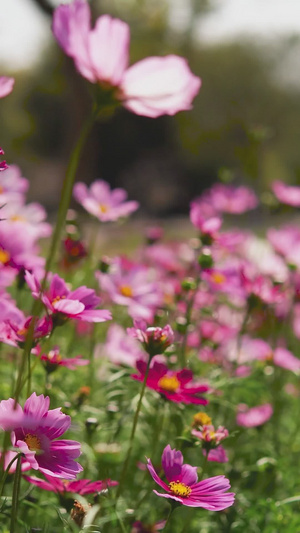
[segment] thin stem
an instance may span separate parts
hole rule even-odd
[[[2,497],[3,492],[5,484],[6,479],[10,469],[13,464],[17,459],[18,461],[19,456],[21,456],[21,454],[16,454],[16,455],[10,462],[4,472],[3,477],[1,482],[0,491],[0,497]],[[5,455],[3,453],[3,455],[5,459]]]
[[[173,506],[170,505],[170,509],[168,514],[164,527],[164,529],[165,531],[170,523],[170,519],[174,509]]]
[[[17,521],[18,502],[19,498],[20,483],[21,477],[21,454],[19,454],[18,458],[17,463],[14,482],[12,500],[11,516],[10,533],[15,533],[16,529],[15,528]]]
[[[145,390],[151,362],[151,357],[149,357],[145,374],[141,389],[139,398],[137,406],[134,417],[133,422],[127,453],[123,466],[121,473],[120,478],[118,489],[116,495],[116,501],[117,501],[122,491],[123,486],[127,471],[132,451],[135,434],[142,403],[143,398]]]
[[[185,315],[186,321],[185,327],[186,327],[182,342],[180,356],[180,363],[182,367],[184,367],[186,363],[186,357],[185,357],[187,341],[188,337],[188,331],[191,320],[192,311],[194,306],[195,299],[198,289],[200,281],[200,275],[198,275],[196,279],[196,286],[190,298],[187,303],[186,316]]]

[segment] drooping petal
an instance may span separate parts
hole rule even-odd
[[[130,67],[125,73],[120,86],[121,94],[126,108],[137,114],[154,118],[165,114],[172,115],[182,110],[187,110],[191,108],[192,101],[200,89],[201,84],[201,80],[191,72],[185,59],[174,55],[170,55],[165,57],[151,57],[143,60]]]

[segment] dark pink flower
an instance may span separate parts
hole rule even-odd
[[[213,462],[223,463],[227,463],[229,461],[228,457],[224,448],[221,445],[216,448],[211,449],[207,451],[208,450],[203,449],[203,455],[206,456],[208,452],[208,456],[207,460]]]
[[[177,403],[194,404],[200,404],[205,405],[209,402],[203,397],[203,393],[210,391],[210,387],[206,384],[193,382],[193,374],[191,370],[185,369],[178,371],[169,370],[166,365],[155,361],[149,372],[146,383],[147,387],[154,390],[163,395],[169,400]],[[142,382],[144,380],[147,364],[143,361],[138,361],[136,366],[139,373],[131,376],[135,379]]]
[[[238,425],[246,427],[254,427],[262,425],[268,421],[271,417],[273,413],[273,408],[271,404],[267,403],[262,405],[251,408],[249,408],[244,404],[240,404],[238,407],[239,411],[236,418],[236,421]]]
[[[90,322],[103,322],[111,319],[111,313],[107,310],[99,310],[95,309],[100,302],[100,298],[96,295],[94,290],[83,286],[78,288],[73,291],[69,290],[64,280],[56,274],[53,275],[48,291],[41,294],[41,286],[38,280],[28,272],[26,272],[25,278],[32,292],[33,297],[37,299],[41,297],[41,299],[48,310],[54,315],[59,315],[63,318],[70,318]]]
[[[272,183],[272,188],[273,192],[279,201],[282,203],[290,205],[294,207],[300,207],[300,187],[294,186],[287,186],[284,182],[277,180]]]
[[[72,440],[56,440],[70,427],[71,421],[70,417],[62,413],[60,408],[49,410],[50,401],[49,397],[38,396],[34,392],[25,402],[24,409],[12,399],[0,401],[0,426],[2,430],[11,432],[11,438],[12,444],[19,452],[23,453],[26,459],[30,463],[31,468],[56,477],[72,479],[83,469],[75,460],[80,454],[80,443]]]
[[[118,485],[118,481],[113,481],[109,479],[101,481],[96,481],[94,482],[88,479],[82,479],[74,481],[66,480],[58,478],[48,474],[44,474],[46,480],[39,478],[31,476],[23,476],[27,481],[45,490],[57,493],[64,495],[67,493],[74,493],[84,495],[102,492],[110,487]]]
[[[171,55],[164,57],[151,57],[143,60],[128,68],[130,31],[128,25],[120,20],[112,18],[108,15],[103,15],[97,19],[94,29],[91,29],[89,4],[83,0],[75,0],[72,4],[59,6],[55,11],[53,21],[53,32],[58,42],[66,54],[72,57],[79,72],[92,83],[100,84],[104,90],[110,91],[114,99],[121,102],[126,108],[137,114],[154,118],[164,114],[173,115],[179,111],[190,109],[192,101],[199,91],[201,83],[200,79],[192,74],[185,59],[177,56]]]
[[[108,183],[102,180],[97,180],[91,184],[90,189],[83,183],[80,182],[74,185],[74,197],[88,212],[98,218],[102,222],[115,221],[122,217],[126,217],[130,214],[138,209],[139,205],[137,201],[126,201],[127,195],[126,191],[122,189],[115,189],[111,191]]]
[[[214,511],[220,511],[234,504],[234,493],[225,492],[230,488],[229,480],[223,476],[217,476],[198,482],[197,468],[187,464],[183,464],[183,457],[181,452],[171,448],[168,444],[162,453],[162,467],[168,483],[160,479],[153,466],[150,459],[147,459],[149,472],[154,480],[166,493],[160,493],[155,490],[153,492],[161,497],[172,499],[184,505],[192,507],[201,507],[207,510]]]

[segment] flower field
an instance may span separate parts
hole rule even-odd
[[[183,240],[179,218],[170,232],[162,225],[141,222],[131,226],[126,219],[136,213],[140,204],[123,189],[113,187],[97,176],[89,187],[77,178],[78,164],[94,123],[115,113],[121,105],[132,113],[153,119],[182,112],[188,114],[196,97],[201,98],[201,80],[192,73],[186,59],[175,55],[149,57],[129,66],[129,25],[104,14],[92,26],[89,5],[85,0],[78,0],[55,8],[52,27],[54,38],[82,77],[90,84],[94,102],[69,159],[54,224],[49,224],[44,206],[27,200],[29,182],[8,152],[1,148],[0,179],[0,339],[1,343],[0,422],[0,533],[35,532],[168,533],[282,533],[300,532],[298,463],[300,451],[299,419],[300,329],[300,229],[297,221],[274,225],[271,211],[293,213],[300,205],[300,188],[274,180],[268,192],[268,224],[255,233],[248,222],[267,209],[258,194],[246,185],[219,182],[192,200]],[[14,89],[14,79],[2,76],[0,80],[0,106]],[[99,242],[98,236],[109,234],[109,241]],[[72,197],[79,211],[69,210]]]

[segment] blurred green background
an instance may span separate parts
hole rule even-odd
[[[187,213],[189,201],[218,179],[253,185],[258,192],[266,191],[272,179],[282,179],[289,183],[300,185],[300,77],[298,68],[300,55],[300,32],[291,31],[278,36],[269,31],[266,23],[266,39],[262,33],[222,39],[209,39],[201,37],[201,22],[217,14],[229,0],[191,0],[184,2],[176,0],[93,0],[91,4],[94,19],[102,13],[109,13],[128,22],[131,29],[131,43],[130,54],[132,63],[147,56],[174,53],[187,57],[192,71],[202,78],[202,87],[191,112],[180,113],[175,117],[164,117],[154,120],[133,115],[122,109],[110,120],[96,125],[84,152],[77,178],[88,183],[98,178],[106,179],[112,185],[126,188],[131,199],[138,199],[142,205],[142,214],[149,216],[163,216]],[[19,163],[25,176],[32,181],[29,198],[42,202],[50,212],[56,209],[65,166],[84,117],[91,105],[90,84],[77,74],[71,60],[64,56],[55,41],[47,37],[40,50],[35,50],[36,61],[12,73],[13,66],[3,62],[0,74],[13,73],[17,81],[13,93],[0,103],[1,138],[0,144],[5,150],[8,163]],[[52,0],[25,0],[28,7],[34,8],[50,36],[51,11],[59,2]],[[261,1],[261,5],[268,5],[271,13],[279,2]],[[16,0],[3,0],[3,10],[6,4],[12,6]],[[293,2],[280,0],[286,7]]]

